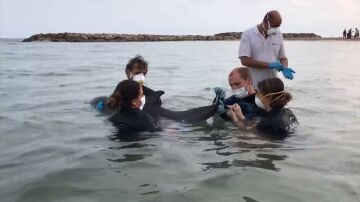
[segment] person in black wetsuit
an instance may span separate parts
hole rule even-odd
[[[131,58],[126,66],[125,71],[125,73],[128,79],[136,81],[140,83],[143,89],[143,92],[145,96],[141,99],[143,104],[140,108],[141,109],[147,105],[155,104],[155,105],[159,106],[162,104],[161,101],[160,96],[165,93],[162,91],[155,91],[149,88],[144,85],[147,72],[148,72],[148,63],[144,60],[142,56],[138,55],[133,58]],[[114,112],[114,111],[109,108],[108,107],[105,103],[107,102],[108,96],[101,96],[93,99],[90,103],[97,109],[104,114],[110,114]],[[148,100],[148,104],[146,104],[146,97],[150,96],[150,94],[152,94],[151,98]]]
[[[259,90],[255,99],[255,102],[257,106],[267,111],[266,116],[261,119],[259,123],[256,124],[256,129],[263,133],[270,135],[273,138],[282,139],[293,133],[298,124],[297,119],[291,110],[283,107],[293,98],[289,93],[284,91],[284,85],[282,81],[278,78],[271,78],[262,81],[258,83]],[[233,104],[235,105],[230,106],[230,110],[228,110],[228,114],[231,119],[238,128],[243,129],[250,129],[254,126],[247,126],[245,122],[246,118],[242,112],[241,107],[237,104]]]
[[[223,97],[225,97],[225,91],[222,89],[217,87],[214,89],[215,93],[221,95],[222,104],[218,108],[217,113],[225,120],[230,120],[226,112],[228,110],[228,106],[234,105],[236,102],[240,106],[245,117],[250,120],[258,116],[264,115],[266,112],[255,105],[255,99],[256,91],[252,84],[252,80],[251,77],[250,72],[247,68],[243,67],[238,67],[233,69],[230,73],[228,77],[228,81],[233,93],[233,95],[227,98],[222,100]]]
[[[155,91],[148,87],[144,85],[147,72],[148,72],[148,63],[140,56],[138,55],[130,60],[126,66],[125,72],[129,80],[133,80],[139,82],[142,86],[144,97],[142,97],[142,101],[143,105],[139,107],[141,110],[156,119],[159,117],[163,117],[174,120],[184,122],[196,122],[203,121],[211,117],[216,111],[219,103],[217,97],[216,97],[211,105],[195,108],[183,111],[174,111],[166,109],[161,107],[162,103],[160,96],[164,94],[164,91]],[[108,98],[107,96],[102,96],[93,99],[90,103],[102,113],[105,114],[110,114],[115,112],[115,110],[110,108],[106,105]]]
[[[116,112],[112,114],[109,118],[110,121],[122,131],[127,131],[136,132],[147,131],[152,132],[161,130],[153,118],[148,114],[139,109],[142,104],[141,98],[144,96],[142,86],[138,82],[131,80],[124,80],[119,83],[113,93],[109,98],[106,103],[109,108],[115,110]]]

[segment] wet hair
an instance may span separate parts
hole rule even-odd
[[[233,75],[236,72],[238,72],[241,78],[243,78],[245,81],[250,80],[250,82],[252,82],[252,78],[249,70],[247,69],[249,68],[243,67],[238,67],[234,69],[230,72],[229,77]]]
[[[139,97],[140,90],[141,86],[138,82],[131,80],[122,80],[117,86],[113,93],[109,98],[107,102],[107,105],[112,109],[130,109],[132,106],[132,101]]]
[[[133,58],[131,58],[126,66],[125,72],[128,76],[132,70],[136,67],[142,70],[145,70],[146,73],[148,69],[148,64],[141,55],[137,55]]]
[[[291,94],[287,92],[284,91],[284,85],[281,79],[277,78],[269,78],[271,79],[266,79],[258,83],[258,88],[260,93],[268,98],[270,102],[270,104],[269,104],[271,108],[280,107],[284,107],[292,98]]]

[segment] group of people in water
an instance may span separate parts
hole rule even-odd
[[[344,39],[359,38],[359,29],[357,28],[355,28],[355,31],[354,31],[351,29],[350,28],[347,32],[345,28],[343,31],[343,37]],[[353,33],[354,32],[354,35],[352,35]]]
[[[148,131],[152,132],[161,130],[158,124],[159,118],[163,117],[177,121],[193,123],[205,120],[213,116],[218,116],[226,121],[230,121],[241,130],[257,130],[274,138],[282,139],[293,133],[298,123],[297,119],[291,110],[285,107],[293,97],[285,91],[283,80],[277,77],[277,72],[281,72],[288,79],[293,79],[294,70],[288,66],[288,61],[285,55],[282,35],[278,29],[282,20],[279,11],[269,11],[265,16],[262,22],[258,25],[245,31],[240,42],[239,57],[244,67],[235,67],[228,76],[229,85],[232,90],[233,95],[227,98],[224,89],[218,87],[214,87],[215,97],[213,102],[208,105],[181,111],[175,111],[167,109],[162,106],[161,96],[165,91],[155,91],[144,85],[146,76],[148,72],[148,64],[140,55],[130,59],[125,69],[127,79],[120,82],[109,97],[104,96],[95,98],[91,101],[92,105],[101,112],[109,115],[109,119],[123,135],[130,135],[134,132]]]

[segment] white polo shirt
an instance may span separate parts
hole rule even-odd
[[[246,56],[259,61],[270,63],[275,62],[281,59],[286,57],[284,48],[283,43],[283,37],[281,32],[279,31],[274,35],[270,35],[267,39],[261,34],[256,26],[243,32],[240,43],[239,53],[238,57]],[[258,90],[258,82],[269,78],[273,78],[277,76],[276,70],[267,69],[261,68],[256,68],[248,67],[251,74],[254,87]]]

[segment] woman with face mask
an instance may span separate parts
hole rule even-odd
[[[148,64],[144,59],[142,56],[138,55],[133,58],[131,58],[126,66],[125,71],[126,75],[129,80],[132,80],[137,82],[142,85],[141,86],[143,91],[144,96],[142,98],[142,103],[144,103],[140,106],[140,110],[142,110],[143,109],[146,102],[146,97],[156,92],[145,86],[145,80],[148,68]],[[108,100],[108,96],[101,96],[95,98],[90,101],[90,104],[96,108],[97,110],[103,114],[112,114],[114,111],[114,109],[110,108],[105,104]],[[151,102],[158,102],[156,103],[159,107],[161,105],[161,101],[159,98],[159,96],[163,94],[165,92],[161,91],[159,91],[155,93],[158,94],[158,99],[156,100],[149,99],[148,101]]]
[[[219,103],[218,97],[215,97],[214,101],[211,105],[189,109],[184,111],[175,111],[167,109],[161,107],[162,102],[160,97],[166,92],[162,91],[155,91],[144,85],[145,83],[146,75],[148,71],[148,63],[140,56],[138,55],[133,58],[131,58],[126,66],[125,71],[127,78],[134,81],[138,82],[141,86],[143,91],[142,104],[140,108],[143,112],[150,115],[155,119],[159,117],[163,117],[174,120],[184,122],[190,122],[192,123],[197,122],[204,121],[209,118],[215,114]],[[109,98],[105,96],[94,98],[90,103],[103,114],[109,114],[114,113],[114,109],[110,108],[105,104]]]
[[[136,132],[147,131],[151,132],[158,131],[161,129],[157,125],[154,119],[149,115],[140,110],[142,104],[142,98],[144,97],[143,90],[141,86],[138,82],[131,80],[124,80],[118,84],[112,95],[109,98],[106,103],[107,106],[117,112],[110,116],[109,120],[122,131],[127,131]]]
[[[261,81],[258,85],[259,89],[256,96],[255,102],[258,107],[263,109],[267,111],[266,116],[261,119],[259,123],[257,123],[256,128],[261,132],[271,135],[271,137],[278,139],[286,138],[288,134],[293,133],[298,123],[297,119],[291,110],[284,106],[293,98],[288,92],[284,91],[284,85],[282,81],[278,78],[272,78]],[[234,123],[237,126],[241,129],[250,129],[254,126],[247,126],[245,122],[246,118],[243,113],[239,105],[235,104],[230,107],[228,111],[228,115]]]
[[[233,69],[230,73],[228,77],[229,85],[231,88],[233,94],[229,97],[223,100],[223,105],[218,106],[218,113],[224,120],[230,120],[226,113],[227,109],[227,106],[232,106],[230,105],[238,104],[241,108],[245,117],[248,119],[252,119],[255,117],[262,115],[267,112],[256,107],[255,103],[255,99],[256,91],[253,86],[250,73],[248,69],[244,67],[240,67]],[[215,92],[219,92],[225,95],[225,91],[219,88],[215,88]]]
[[[147,72],[148,72],[148,64],[141,56],[137,56],[131,59],[130,60],[126,67],[125,72],[129,80],[133,80],[139,82],[142,86],[144,94],[144,105],[141,109],[156,119],[159,117],[163,117],[174,120],[184,122],[190,122],[192,123],[197,122],[204,121],[209,118],[215,114],[217,107],[219,103],[216,97],[211,105],[200,107],[190,109],[182,111],[175,111],[163,108],[162,103],[160,96],[164,94],[164,91],[155,91],[148,87],[144,85]]]

